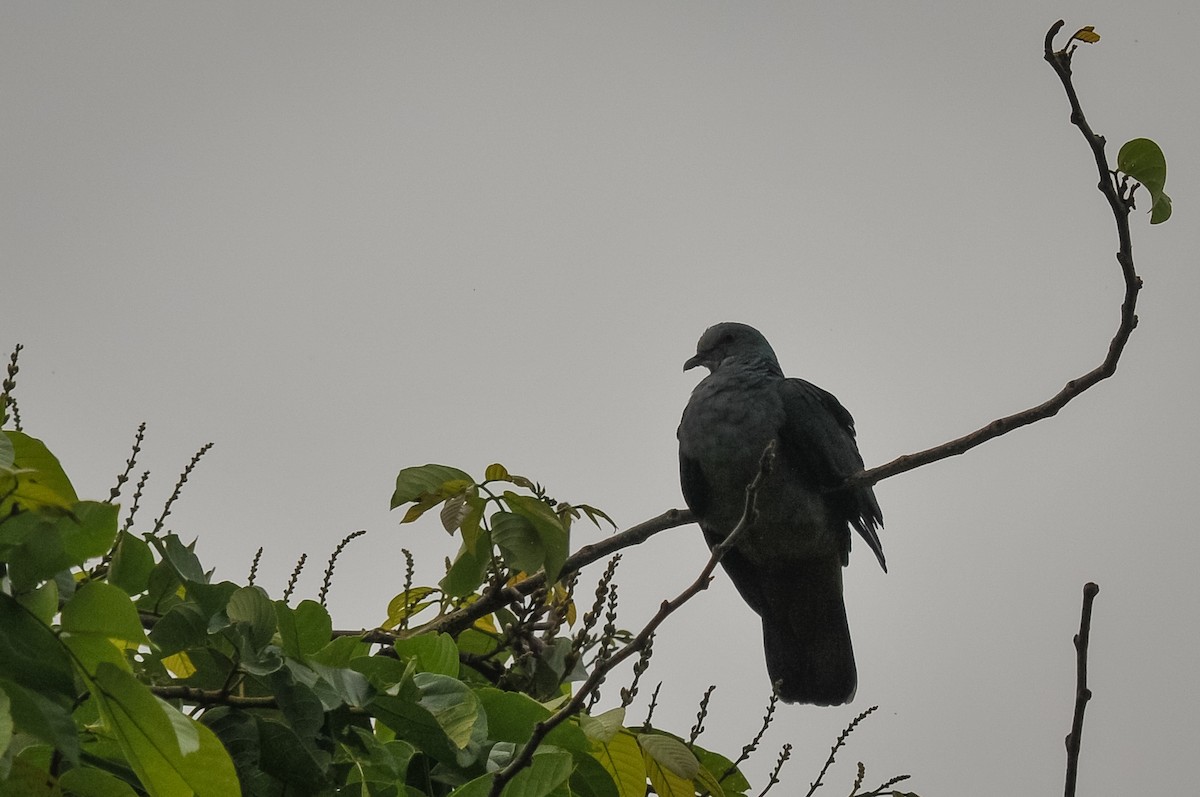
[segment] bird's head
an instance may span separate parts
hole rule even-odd
[[[761,333],[749,325],[733,322],[723,322],[708,328],[697,342],[697,354],[685,362],[684,371],[697,366],[703,366],[714,372],[728,359],[742,362],[761,361],[766,362],[778,370],[777,358],[771,346]]]

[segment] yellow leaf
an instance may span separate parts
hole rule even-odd
[[[1094,27],[1090,25],[1082,28],[1075,33],[1071,38],[1074,40],[1078,40],[1088,44],[1099,42],[1101,38],[1099,34],[1095,32]]]
[[[196,669],[184,651],[179,653],[165,657],[162,660],[164,667],[179,679],[184,679],[189,677],[195,673]]]

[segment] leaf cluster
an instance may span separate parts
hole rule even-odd
[[[460,549],[435,587],[414,584],[412,566],[379,627],[356,633],[336,631],[321,600],[298,600],[274,598],[260,586],[216,579],[189,544],[162,524],[198,456],[193,460],[152,529],[138,534],[115,502],[80,500],[59,461],[41,440],[13,429],[0,431],[0,703],[0,795],[382,795],[470,797],[492,793],[496,775],[517,759],[539,727],[572,698],[572,689],[609,650],[631,636],[617,626],[611,566],[597,589],[594,610],[577,617],[573,595],[577,574],[563,572],[573,520],[612,521],[593,506],[555,501],[540,484],[493,464],[478,481],[459,469],[430,465],[402,470],[392,502],[410,523],[437,506],[443,528],[458,536]],[[529,760],[502,787],[511,797],[687,795],[744,795],[751,787],[729,758],[652,727],[628,728],[624,706],[606,711],[584,709],[542,734]],[[508,597],[452,635],[439,629],[437,619],[498,592]],[[537,572],[545,585],[525,595],[512,587]],[[139,436],[121,484],[127,480],[143,438]]]

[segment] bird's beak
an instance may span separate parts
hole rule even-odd
[[[698,366],[703,365],[703,356],[699,353],[686,361],[682,370],[686,371]]]

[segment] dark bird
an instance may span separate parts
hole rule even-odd
[[[856,691],[857,675],[843,598],[842,569],[848,562],[852,528],[864,538],[886,573],[886,565],[876,529],[882,526],[882,513],[870,486],[844,487],[845,478],[863,469],[851,415],[832,394],[806,381],[784,376],[772,347],[760,332],[745,324],[725,322],[705,330],[684,370],[704,365],[711,372],[694,388],[678,429],[682,492],[711,549],[731,532],[744,514],[746,486],[758,473],[761,456],[769,441],[776,441],[776,460],[757,492],[758,517],[720,561],[744,600],[762,619],[767,670],[783,701],[827,705],[849,703]]]

